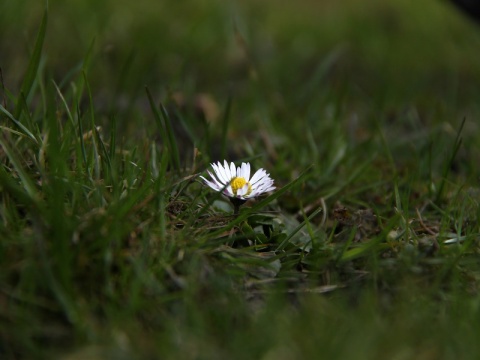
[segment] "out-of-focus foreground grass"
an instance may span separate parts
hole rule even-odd
[[[0,129],[0,358],[124,359],[142,358],[209,359],[239,358],[439,359],[478,358],[479,309],[479,162],[480,28],[444,1],[376,1],[162,1],[49,1],[47,12],[42,2],[4,0],[0,5]],[[247,203],[235,218],[227,201],[203,186],[197,178],[212,162],[225,159],[267,169],[278,188],[272,195]]]

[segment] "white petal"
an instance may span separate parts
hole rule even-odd
[[[215,172],[218,178],[221,182],[222,182],[226,181],[224,180],[223,171],[220,169],[222,168],[220,163],[214,164],[216,163],[212,163],[211,165]]]
[[[256,187],[254,190],[253,188],[251,194],[255,194],[255,196],[259,196],[258,195],[263,193],[262,188],[263,187]]]
[[[252,191],[251,196],[257,196],[261,194],[275,189],[275,186],[273,186],[273,180],[268,177],[260,179],[255,186],[252,186]]]
[[[249,181],[250,173],[250,164],[248,163],[242,163],[241,168],[241,177],[243,177],[247,182]]]
[[[212,163],[212,167],[215,172],[215,173],[222,184],[225,184],[225,177],[222,170],[222,166],[220,163],[216,164]]]
[[[252,190],[250,193],[250,194],[247,195],[246,198],[254,198],[259,196],[263,193],[261,192]]]
[[[236,172],[236,176],[239,177],[243,177],[243,163],[242,165],[237,167]]]
[[[218,170],[221,175],[222,181],[225,185],[226,184],[230,181],[229,170],[228,173],[226,169],[219,161],[217,165]]]
[[[237,190],[237,196],[242,196],[246,195],[249,189],[249,185],[247,182],[243,187]]]
[[[258,190],[262,192],[260,193],[265,193],[271,190],[271,188],[266,186],[265,186],[260,189]]]
[[[244,177],[243,174],[243,162],[240,167],[239,165],[237,168],[236,176],[239,177]]]
[[[221,167],[222,173],[227,181],[228,177],[229,179],[230,174],[229,167],[225,159],[223,165],[219,163],[219,167]]]
[[[214,190],[219,191],[223,188],[221,187],[219,187],[214,183],[208,180],[202,176],[200,176],[208,186]]]
[[[237,170],[234,163],[232,162],[231,162],[230,166],[230,170],[231,178],[229,179],[235,178],[233,177],[237,177]]]
[[[230,197],[234,197],[233,191],[231,185],[228,185],[223,192],[226,195]]]
[[[258,187],[262,185],[263,184],[268,181],[269,178],[267,177],[262,177],[255,180],[257,181],[253,182],[252,183],[252,187]]]
[[[225,182],[226,184],[231,182],[231,180],[235,175],[232,176],[231,171],[229,166],[228,166],[224,168],[224,172],[226,181]]]
[[[224,160],[224,162],[222,166],[222,169],[224,174],[226,178],[229,178],[230,176],[230,168],[226,160]]]
[[[213,181],[219,188],[223,188],[224,186],[224,185],[221,181],[217,180],[217,179],[208,169],[207,171]]]
[[[263,192],[271,191],[269,189],[275,188],[275,186],[273,186],[273,180],[269,179],[267,180],[269,181],[265,181],[262,186]]]
[[[231,179],[230,168],[226,161],[227,160],[225,160],[223,165],[221,166],[223,177],[224,175],[225,183],[229,183]]]
[[[225,176],[225,184],[229,184],[232,179],[232,175],[230,171],[230,165],[229,167],[227,163],[225,160],[224,166],[222,167],[223,173],[224,178]]]
[[[252,186],[261,179],[267,175],[265,170],[261,168],[262,169],[257,170],[250,181],[250,182]]]

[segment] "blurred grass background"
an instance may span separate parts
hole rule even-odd
[[[426,359],[477,358],[479,322],[478,200],[480,53],[480,28],[445,1],[372,0],[318,1],[146,1],[49,1],[47,29],[38,71],[31,91],[22,98],[21,90],[45,9],[44,2],[7,0],[0,3],[0,64],[3,80],[1,204],[0,315],[0,357],[84,359],[180,358],[185,359],[250,358]],[[227,206],[190,179],[226,155],[229,160],[247,159],[271,173],[283,195],[269,202],[265,213],[244,211],[244,220],[229,228],[232,219],[221,211]],[[37,138],[34,144],[6,114],[22,107],[19,120]],[[151,105],[162,103],[172,116],[164,123],[152,113]],[[323,204],[324,219],[304,220]],[[172,144],[165,139],[174,133],[179,159],[177,165]],[[296,184],[291,183],[313,163],[311,170]],[[243,250],[240,245],[245,239],[256,245]]]

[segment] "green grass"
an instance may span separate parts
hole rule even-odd
[[[98,2],[72,1],[68,4],[8,1],[0,5],[0,43],[2,84],[0,94],[0,359],[127,359],[309,359],[476,359],[480,354],[477,335],[480,331],[479,162],[480,29],[446,3],[429,1],[418,5],[408,1],[319,2],[306,0],[294,4],[269,1],[190,1],[161,3],[116,1]],[[278,190],[244,205],[236,217],[228,200],[204,186],[198,176],[206,173],[210,162],[225,159],[267,169]]]

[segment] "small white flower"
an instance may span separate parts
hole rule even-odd
[[[231,198],[245,200],[256,197],[264,193],[275,189],[274,182],[266,171],[262,168],[256,171],[254,175],[250,178],[250,163],[242,163],[237,169],[232,161],[229,166],[225,159],[223,166],[220,162],[210,164],[216,174],[207,171],[213,181],[208,180],[202,176],[201,177],[208,186],[214,190],[223,192],[223,194]]]

